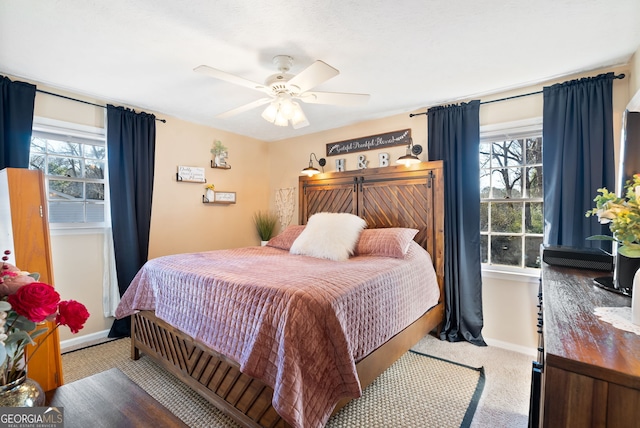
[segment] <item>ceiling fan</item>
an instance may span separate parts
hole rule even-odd
[[[266,97],[217,115],[216,118],[226,118],[269,103],[261,115],[264,119],[278,126],[288,126],[290,120],[293,129],[297,129],[310,125],[302,109],[296,100],[300,100],[305,103],[349,106],[365,104],[369,98],[369,94],[344,93],[311,91],[309,90],[338,75],[339,71],[319,59],[296,75],[288,74],[293,62],[293,57],[285,55],[277,55],[272,59],[279,72],[266,78],[264,84],[259,83],[204,65],[197,66],[194,71],[225,81],[265,93]]]

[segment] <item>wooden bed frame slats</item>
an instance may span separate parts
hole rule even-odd
[[[132,338],[136,346],[132,348],[132,359],[138,359],[141,351],[157,361],[167,370],[179,378],[241,424],[248,427],[264,427],[283,428],[288,426],[271,405],[273,390],[261,381],[241,373],[237,364],[212,350],[201,345],[188,336],[158,318],[150,311],[142,311],[132,318]]]
[[[314,212],[325,212],[356,213],[356,207],[355,202],[353,199],[353,184],[348,184],[337,189],[324,186],[320,187],[309,193],[307,201],[309,209]]]
[[[414,239],[431,254],[441,293],[440,302],[420,318],[356,364],[358,375],[362,389],[366,388],[387,368],[430,331],[441,328],[444,317],[444,201],[443,162],[424,162],[410,167],[399,166],[335,173],[327,173],[312,177],[299,177],[299,224],[306,224],[309,217],[317,212],[347,212],[363,217],[370,228],[391,227],[408,227],[420,230]],[[142,311],[132,316],[132,358],[137,359],[142,351],[244,427],[259,427],[282,428],[289,426],[277,413],[272,406],[273,389],[261,381],[241,373],[237,363],[214,351],[156,317],[152,311]],[[346,399],[336,405],[335,413],[350,400]]]

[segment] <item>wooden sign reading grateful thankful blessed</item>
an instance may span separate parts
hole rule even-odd
[[[380,149],[382,148],[403,145],[408,145],[411,137],[411,129],[405,129],[391,132],[332,143],[326,144],[326,156],[333,156],[357,152]]]

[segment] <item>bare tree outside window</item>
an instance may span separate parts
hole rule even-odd
[[[481,227],[481,255],[483,263],[526,268],[540,268],[539,249],[543,236],[542,167],[542,136],[533,135],[529,137],[511,139],[507,138],[480,143],[479,159],[480,163]]]
[[[50,223],[96,223],[100,224],[104,222],[105,178],[106,147],[103,140],[93,140],[63,135],[34,131],[31,142],[30,157],[30,169],[38,169],[44,171],[48,193],[49,217]]]

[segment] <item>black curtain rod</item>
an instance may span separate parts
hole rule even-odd
[[[480,104],[486,104],[503,101],[519,98],[534,95],[543,93],[542,89],[541,91],[538,91],[524,94],[507,97],[488,101],[480,102]],[[410,118],[415,116],[424,115],[428,114],[428,112],[421,112],[423,113],[411,114],[409,116]],[[623,79],[625,76],[625,74],[620,74],[618,75],[614,75],[613,78],[616,79]]]
[[[106,108],[106,106],[105,105],[101,105],[86,101],[66,96],[46,91],[38,89],[36,89],[36,92],[39,92],[45,94],[50,95],[69,100],[86,104],[102,108]],[[166,123],[166,119],[160,119],[156,118],[155,120],[164,123]]]

